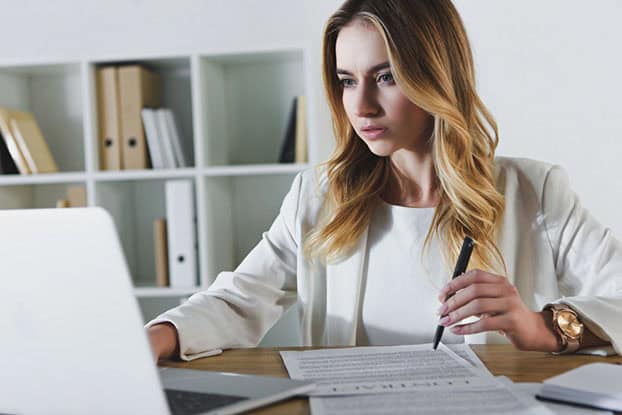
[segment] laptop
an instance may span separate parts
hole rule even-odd
[[[2,360],[0,367],[0,414],[164,414],[169,415],[234,414],[313,390],[312,383],[287,379],[241,375],[172,368],[158,370],[154,362],[138,306],[132,291],[132,283],[112,218],[105,210],[98,208],[63,209],[0,210],[0,353]]]

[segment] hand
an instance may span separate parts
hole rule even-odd
[[[148,336],[151,347],[156,364],[159,360],[169,358],[174,355],[178,354],[179,342],[176,327],[169,323],[163,323],[161,324],[157,324],[148,328]]]
[[[560,347],[557,337],[550,323],[550,319],[546,320],[543,313],[531,311],[523,302],[516,288],[505,277],[478,270],[471,270],[449,282],[440,292],[439,299],[443,303],[439,309],[439,313],[442,317],[439,324],[447,327],[471,316],[478,316],[480,320],[469,324],[457,325],[451,328],[452,333],[459,335],[464,335],[496,330],[504,334],[518,350],[558,351]]]

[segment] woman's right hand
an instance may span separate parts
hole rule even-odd
[[[148,328],[148,336],[151,347],[156,364],[159,360],[167,359],[178,354],[179,346],[178,334],[176,328],[170,323],[160,323]]]

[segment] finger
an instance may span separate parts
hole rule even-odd
[[[502,331],[506,328],[508,319],[507,315],[503,315],[493,316],[485,319],[481,319],[475,322],[467,324],[455,326],[450,329],[453,334],[460,335],[466,335],[479,333],[489,331]]]
[[[477,284],[473,284],[459,291],[453,296],[446,301],[439,307],[438,314],[442,316],[456,309],[477,298],[494,298],[503,296],[506,290],[498,284],[487,284],[479,283]]]
[[[479,316],[483,314],[496,315],[505,313],[509,310],[508,300],[497,298],[478,298],[473,300],[461,307],[449,313],[439,321],[439,325],[448,326],[454,324],[472,316]]]
[[[481,270],[472,270],[455,278],[448,282],[441,290],[439,294],[439,298],[442,302],[449,296],[471,284],[476,283],[498,283],[507,279],[504,277],[486,272]]]

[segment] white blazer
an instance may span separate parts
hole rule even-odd
[[[194,295],[185,303],[160,315],[146,326],[168,321],[178,329],[181,358],[188,360],[199,357],[209,350],[223,348],[253,347],[291,305],[298,305],[303,345],[355,345],[360,312],[362,271],[366,253],[367,229],[363,234],[354,253],[339,263],[328,265],[307,261],[302,252],[302,237],[316,222],[326,189],[325,182],[311,169],[297,175],[276,219],[259,243],[233,272],[222,272],[208,289]],[[533,310],[540,310],[548,302],[562,302],[576,310],[585,324],[599,337],[610,340],[616,352],[622,355],[622,244],[581,206],[562,168],[534,160],[498,157],[496,161],[497,188],[505,195],[506,208],[498,243],[507,265],[508,277],[517,288],[525,304]],[[495,332],[464,336],[467,343],[491,343],[508,342],[505,338]]]

